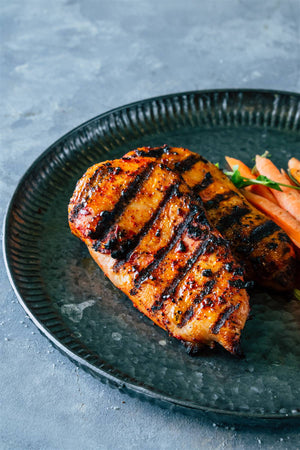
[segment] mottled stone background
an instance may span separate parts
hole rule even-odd
[[[0,214],[2,218],[9,200],[21,176],[39,154],[64,133],[88,119],[109,109],[137,100],[157,95],[188,90],[233,87],[259,88],[300,91],[300,4],[299,0],[97,0],[11,0],[1,3],[1,79]],[[295,430],[271,431],[264,429],[238,431],[214,426],[206,420],[189,418],[125,396],[101,383],[77,368],[51,346],[24,314],[9,284],[1,255],[0,285],[0,449],[160,449],[277,448],[299,448],[300,433]]]

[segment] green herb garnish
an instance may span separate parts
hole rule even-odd
[[[285,184],[276,182],[271,180],[267,177],[260,174],[256,179],[252,179],[242,176],[239,170],[238,165],[233,167],[233,171],[223,171],[230,178],[234,185],[238,188],[243,188],[252,185],[262,185],[275,190],[282,191],[281,186],[292,188],[300,191],[300,188],[295,186]]]

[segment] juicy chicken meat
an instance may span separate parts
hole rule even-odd
[[[184,342],[190,351],[196,350],[204,344],[213,347],[216,341],[233,354],[238,354],[240,336],[249,312],[249,303],[241,267],[235,262],[228,244],[221,235],[208,221],[200,199],[195,196],[180,176],[152,158],[137,157],[100,163],[91,167],[79,181],[69,205],[69,222],[72,232],[87,244],[90,254],[111,281],[129,297],[137,308],[172,336]]]
[[[254,280],[264,286],[279,290],[288,290],[293,288],[295,279],[295,253],[292,243],[284,231],[271,220],[251,205],[221,170],[201,156],[186,149],[165,146],[159,147],[143,147],[128,153],[124,159],[134,157],[150,157],[174,170],[181,175],[193,192],[201,197],[208,219],[220,232],[229,243],[232,251],[237,260],[245,266],[245,277],[249,280]]]

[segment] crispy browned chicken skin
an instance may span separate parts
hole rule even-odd
[[[183,341],[193,349],[204,344],[212,347],[216,341],[233,354],[239,353],[239,337],[249,313],[249,304],[241,267],[235,262],[228,245],[221,235],[208,221],[200,199],[195,196],[180,176],[152,158],[137,157],[100,163],[91,167],[79,181],[69,205],[69,222],[72,232],[87,244],[91,255],[111,281],[129,297],[137,308],[171,335]]]
[[[245,265],[245,277],[249,280],[254,280],[264,286],[279,290],[288,290],[294,288],[295,276],[295,254],[292,243],[284,231],[272,221],[250,204],[224,173],[214,165],[198,154],[182,148],[169,147],[165,145],[161,147],[143,147],[128,153],[124,158],[147,156],[153,158],[179,173],[195,194],[201,197],[209,220],[213,226],[217,228],[230,245],[232,251],[237,260]]]

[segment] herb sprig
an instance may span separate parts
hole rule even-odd
[[[233,171],[224,171],[224,174],[228,176],[237,188],[243,188],[252,185],[262,185],[267,187],[278,191],[282,191],[281,186],[292,188],[300,191],[300,187],[285,184],[276,182],[263,175],[260,175],[255,179],[244,177],[240,173],[238,165],[233,166]]]

